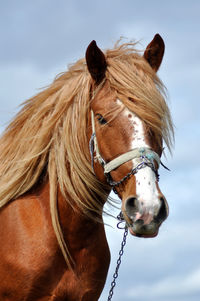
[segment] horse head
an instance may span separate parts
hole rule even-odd
[[[142,119],[138,113],[142,110],[144,116],[154,114],[155,112],[145,109],[141,98],[130,93],[123,93],[123,89],[118,90],[116,82],[124,81],[124,89],[128,90],[130,85],[128,82],[129,74],[133,73],[136,81],[136,90],[138,82],[144,83],[142,89],[151,89],[145,81],[145,77],[141,79],[143,65],[147,70],[146,77],[153,77],[156,73],[162,61],[164,50],[164,42],[158,33],[147,47],[140,63],[142,67],[133,66],[132,70],[124,70],[118,65],[115,71],[116,83],[109,78],[109,74],[114,72],[109,64],[109,59],[97,46],[95,41],[91,42],[86,51],[86,61],[93,85],[91,105],[90,120],[91,130],[89,134],[91,158],[93,169],[96,176],[101,182],[107,182],[114,190],[118,195],[122,201],[122,213],[132,235],[143,237],[153,237],[157,235],[159,228],[162,223],[168,216],[168,205],[166,200],[158,185],[159,176],[158,171],[163,148],[162,135],[157,134],[151,124]],[[118,72],[123,73],[123,79],[118,79]]]

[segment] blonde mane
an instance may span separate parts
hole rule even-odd
[[[66,201],[73,199],[80,208],[87,212],[93,211],[97,212],[102,211],[102,204],[108,196],[108,186],[99,182],[93,173],[88,145],[87,131],[88,125],[88,113],[90,109],[92,82],[84,58],[70,67],[68,71],[58,76],[49,87],[25,102],[21,110],[6,129],[0,140],[0,208],[10,201],[18,198],[27,192],[38,182],[42,174],[47,174],[50,185],[50,203],[53,226],[63,253],[68,253],[67,248],[63,239],[58,219],[57,206],[57,193],[58,187]],[[135,49],[135,43],[115,45],[113,50],[107,50],[105,54],[108,66],[105,80],[129,109],[133,111],[153,130],[157,137],[162,136],[166,144],[170,150],[173,140],[173,128],[169,110],[165,101],[164,88],[161,82],[155,73],[144,59]],[[66,262],[69,256],[65,255]]]

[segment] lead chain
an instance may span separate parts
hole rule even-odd
[[[112,299],[114,291],[114,289],[116,285],[116,279],[118,278],[118,274],[119,268],[121,264],[121,258],[124,253],[124,248],[126,244],[126,240],[128,233],[128,228],[126,225],[125,228],[123,238],[121,245],[121,248],[119,252],[119,256],[117,261],[117,265],[115,271],[115,273],[113,275],[113,281],[111,282],[111,286],[108,297],[107,301],[110,301]]]

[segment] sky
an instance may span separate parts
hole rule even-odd
[[[200,102],[199,95],[200,73],[200,1],[196,0],[188,1],[170,0],[166,1],[104,0],[98,1],[56,0],[15,1],[8,0],[0,2],[0,35],[1,39],[0,56],[0,133],[18,110],[19,104],[39,92],[41,88],[52,82],[55,76],[59,73],[67,70],[67,66],[85,55],[85,49],[94,38],[102,49],[111,47],[122,36],[128,39],[140,40],[139,48],[144,49],[156,33],[160,34],[165,41],[166,49],[162,65],[158,73],[168,90],[168,100],[175,127],[175,145],[172,158],[168,153],[167,158],[163,158],[163,162],[170,168],[170,172],[161,168],[160,186],[169,203],[170,214],[166,222],[162,225],[158,237],[151,239],[145,239],[128,236],[118,280],[112,301],[159,301],[200,301],[200,202],[199,198],[200,158],[199,154],[200,144]],[[121,242],[123,231],[116,228],[116,221],[105,216],[106,231],[112,258],[106,285],[99,300],[106,300]],[[108,209],[115,215],[120,212],[109,207]]]

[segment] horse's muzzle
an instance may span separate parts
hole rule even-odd
[[[139,237],[143,237],[147,238],[150,237],[154,237],[158,234],[159,228],[163,221],[167,218],[168,214],[168,207],[167,202],[163,196],[159,198],[158,205],[147,208],[144,206],[144,202],[138,200],[137,197],[130,197],[125,201],[124,206],[124,217],[126,220],[131,234]]]

